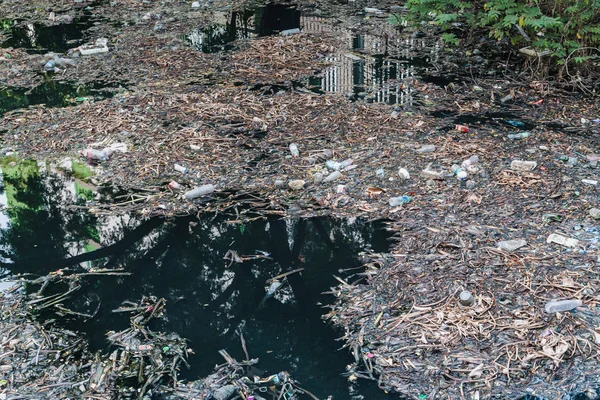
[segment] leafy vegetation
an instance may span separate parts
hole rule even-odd
[[[527,2],[519,0],[406,0],[410,19],[419,21],[425,19],[446,30],[455,27],[457,23],[467,24],[468,27],[486,31],[490,36],[499,40],[506,39],[519,48],[529,47],[533,56],[546,54],[560,66],[568,63],[585,64],[591,68],[600,58],[600,0],[534,0]],[[449,32],[443,35],[446,42],[458,44],[458,37]]]

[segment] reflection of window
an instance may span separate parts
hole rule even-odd
[[[353,45],[353,49],[363,49],[365,48],[364,39],[364,35],[357,35],[353,37],[353,42],[352,47]]]
[[[353,62],[353,77],[354,89],[355,93],[363,91],[365,80],[365,61],[361,59]]]

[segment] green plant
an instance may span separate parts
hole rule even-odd
[[[458,22],[466,25],[472,29],[482,30],[498,40],[507,38],[515,46],[532,48],[534,55],[549,54],[551,59],[558,65],[564,65],[570,62],[577,64],[584,64],[596,61],[599,57],[597,49],[600,45],[600,0],[533,0],[528,2],[517,0],[406,0],[410,19],[417,20],[427,19],[432,23],[446,30]],[[450,33],[443,35],[444,42],[458,44],[458,38]]]

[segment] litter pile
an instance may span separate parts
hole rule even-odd
[[[130,327],[120,332],[107,332],[107,338],[113,350],[110,354],[88,352],[85,338],[72,331],[54,326],[52,321],[38,322],[33,314],[44,313],[43,309],[52,308],[63,314],[69,311],[61,304],[78,290],[77,281],[87,275],[59,271],[27,283],[31,285],[41,285],[40,291],[28,296],[20,284],[0,294],[0,307],[3,317],[0,323],[3,351],[0,368],[3,377],[0,381],[0,398],[66,399],[71,398],[117,399],[149,399],[155,397],[177,400],[198,399],[228,400],[242,394],[247,399],[262,400],[268,393],[280,399],[294,400],[306,395],[316,398],[302,388],[285,372],[262,379],[258,376],[248,377],[246,368],[259,362],[255,359],[239,362],[230,357],[224,349],[220,351],[226,362],[216,367],[215,373],[202,380],[187,382],[178,379],[179,368],[187,364],[186,357],[192,350],[187,348],[186,341],[173,333],[167,334],[153,331],[149,326],[152,320],[164,316],[165,300],[151,296],[142,298],[138,303],[126,302],[113,313],[131,312]],[[43,289],[70,281],[66,292],[42,296]],[[98,276],[103,271],[91,271]]]
[[[338,300],[326,317],[346,331],[344,339],[356,360],[351,378],[378,379],[380,387],[406,394],[414,398],[515,398],[530,394],[555,399],[578,393],[591,393],[589,398],[596,398],[598,353],[600,349],[599,278],[593,267],[570,264],[583,261],[581,256],[555,251],[554,244],[538,245],[536,252],[507,250],[487,244],[487,235],[494,227],[457,226],[453,229],[440,229],[428,226],[418,227],[413,225],[402,232],[399,245],[391,254],[373,256],[367,267],[368,284],[342,284],[332,291]]]

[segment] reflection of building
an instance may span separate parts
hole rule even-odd
[[[436,61],[439,48],[439,43],[434,46],[427,58],[412,57],[415,50],[427,49],[426,41],[422,38],[402,37],[396,28],[387,21],[380,21],[369,34],[356,34],[332,24],[330,19],[320,17],[303,15],[301,19],[302,31],[309,33],[340,32],[345,44],[337,53],[327,58],[333,65],[324,71],[321,77],[311,79],[312,88],[325,92],[342,94],[354,98],[363,98],[370,102],[384,102],[390,104],[412,105],[414,100],[411,78],[419,74],[426,74],[432,69],[431,62]]]

